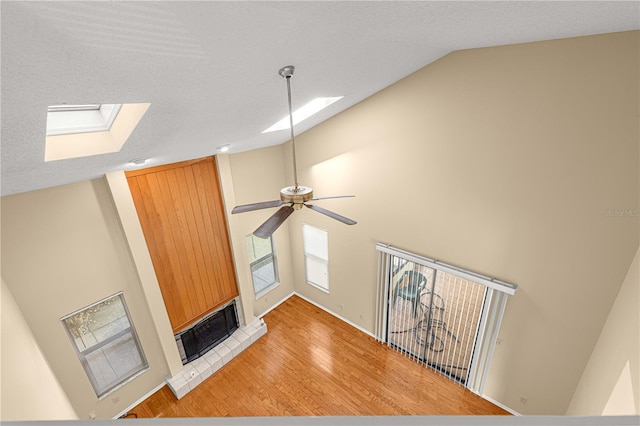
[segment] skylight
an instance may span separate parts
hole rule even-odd
[[[110,129],[121,107],[121,104],[94,104],[78,105],[63,104],[59,105],[48,106],[46,132],[47,136],[107,131]]]
[[[149,107],[150,103],[138,103],[136,104],[103,104],[73,105],[69,104],[49,106],[47,114],[47,125],[45,143],[45,161],[52,161],[118,152],[122,147],[146,112]]]
[[[295,125],[339,100],[344,96],[340,96],[338,97],[322,97],[316,98],[300,108],[293,112],[293,124]],[[280,130],[289,129],[290,124],[288,115],[261,133],[265,133]]]

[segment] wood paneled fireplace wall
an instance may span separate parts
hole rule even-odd
[[[215,157],[206,158],[127,172],[126,175],[174,333],[181,330],[238,296],[238,290],[216,166]]]

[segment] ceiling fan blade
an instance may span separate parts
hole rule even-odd
[[[267,238],[271,236],[275,231],[293,212],[295,208],[289,206],[282,207],[258,228],[254,231],[254,235],[261,238]]]
[[[325,209],[314,205],[304,204],[307,207],[313,210],[323,214],[339,221],[348,225],[353,225],[357,223],[357,222],[351,219],[345,217],[338,214]]]
[[[254,203],[250,204],[242,205],[234,207],[231,213],[234,214],[263,209],[282,206],[283,201],[279,200],[273,200],[275,201],[270,201]]]
[[[340,196],[336,196],[320,197],[311,199],[310,201],[324,200],[327,199],[344,198],[348,198],[355,197],[355,195],[342,195]]]

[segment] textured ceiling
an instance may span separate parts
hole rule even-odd
[[[184,2],[13,2],[1,1],[1,195],[5,195],[100,177],[103,173],[127,168],[128,159],[150,157],[152,166],[215,154],[217,145],[231,144],[231,153],[287,142],[288,130],[265,134],[260,132],[287,114],[286,85],[276,71],[288,63],[297,66],[292,83],[294,109],[315,97],[344,95],[344,99],[295,127],[298,134],[454,50],[639,29],[639,2],[461,2],[457,1],[301,2]],[[44,163],[46,106],[59,103],[132,103],[151,102],[149,110],[120,152]]]

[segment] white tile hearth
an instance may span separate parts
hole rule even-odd
[[[250,323],[237,329],[231,336],[208,352],[203,356],[185,365],[182,371],[174,376],[166,379],[168,385],[179,400],[191,390],[208,378],[248,347],[267,332],[267,326],[262,320],[256,318]]]

